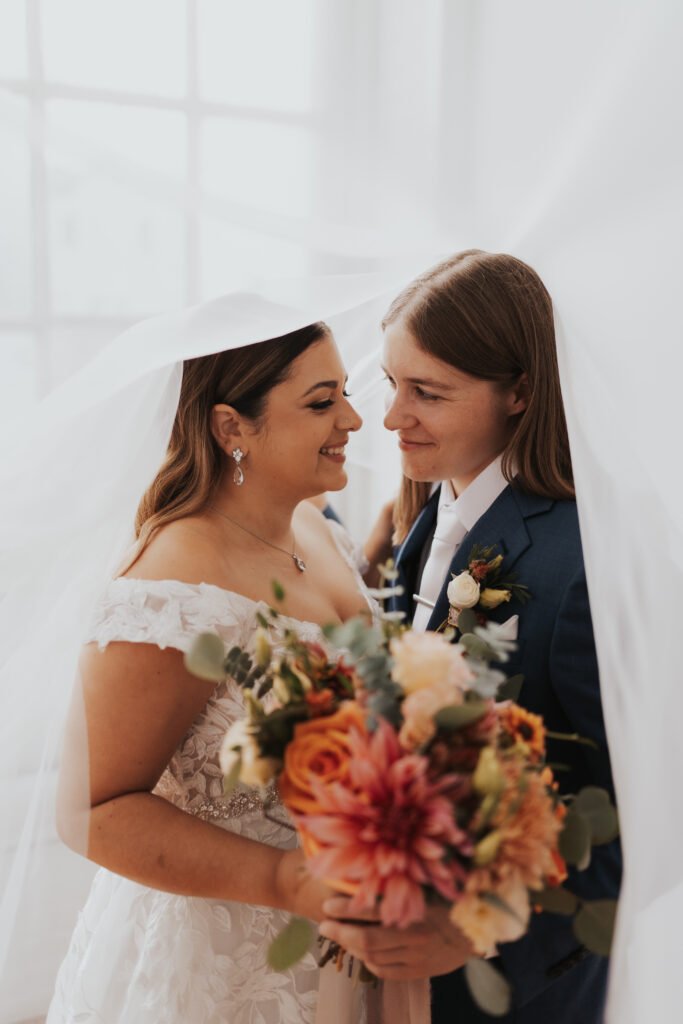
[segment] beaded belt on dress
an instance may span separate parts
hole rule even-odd
[[[273,789],[269,787],[263,795],[256,791],[248,790],[241,790],[225,798],[215,798],[187,808],[192,815],[211,821],[233,819],[257,812],[262,812],[275,810],[279,811],[278,817],[284,817],[286,813],[276,796]],[[288,825],[284,819],[281,824]]]

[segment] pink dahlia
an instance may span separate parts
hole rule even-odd
[[[309,860],[310,871],[346,892],[353,892],[350,911],[372,909],[378,902],[381,919],[385,925],[404,927],[425,917],[424,887],[432,888],[452,902],[467,875],[453,853],[471,854],[470,838],[454,823],[454,802],[464,784],[454,773],[435,781],[428,778],[429,759],[416,754],[405,754],[392,727],[383,719],[374,734],[368,736],[355,731],[351,733],[348,777],[343,783],[313,784],[319,812],[298,817],[300,829],[315,841],[306,846],[317,851]]]

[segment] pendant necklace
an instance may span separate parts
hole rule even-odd
[[[239,529],[265,544],[278,551],[285,554],[292,559],[297,569],[302,573],[306,571],[306,565],[304,561],[295,551],[296,543],[293,533],[293,548],[291,552],[276,545],[270,541],[238,523],[226,514],[214,506],[210,505],[210,509],[230,522]]]

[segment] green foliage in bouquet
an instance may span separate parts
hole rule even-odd
[[[202,678],[217,681],[230,677],[245,691],[247,721],[232,724],[220,754],[227,790],[239,782],[263,786],[278,779],[284,804],[293,815],[308,857],[316,848],[309,829],[323,812],[334,816],[334,810],[317,808],[310,823],[301,793],[287,776],[287,751],[299,741],[298,728],[314,731],[324,744],[326,719],[332,722],[338,735],[340,715],[365,724],[367,739],[350,740],[349,761],[359,756],[354,744],[370,742],[374,731],[394,737],[383,741],[428,764],[426,782],[457,778],[465,797],[453,796],[453,821],[471,845],[445,853],[445,864],[463,857],[458,877],[463,879],[470,870],[489,870],[496,862],[502,841],[497,820],[507,821],[527,799],[529,786],[542,795],[561,871],[542,874],[546,883],[530,884],[530,904],[547,912],[569,916],[578,941],[597,954],[609,955],[616,909],[614,900],[584,900],[563,886],[565,864],[580,871],[589,867],[593,846],[608,843],[618,835],[618,818],[607,791],[590,785],[576,794],[560,794],[549,765],[545,765],[545,738],[590,745],[583,737],[547,732],[540,718],[515,705],[523,677],[508,678],[502,669],[515,645],[495,623],[484,624],[472,609],[460,612],[457,633],[413,634],[394,613],[386,613],[378,624],[359,618],[323,629],[326,638],[342,655],[331,656],[321,645],[302,641],[294,631],[285,628],[277,610],[258,612],[255,643],[249,652],[235,646],[227,652],[215,634],[199,635],[185,659],[189,670]],[[510,984],[489,960],[473,957],[464,968],[473,997],[483,1011],[497,1017],[510,1011]],[[284,970],[298,961],[312,945],[311,923],[294,918],[272,945],[268,959],[273,969]],[[425,734],[409,734],[417,692],[431,688],[458,695],[436,704]],[[515,925],[498,933],[497,942],[506,931],[521,935],[519,911],[498,891],[483,891],[479,897]],[[396,575],[391,565],[383,569],[385,584],[375,595],[382,600],[393,595]],[[432,888],[424,893],[427,901],[459,906]],[[451,670],[467,680],[449,691],[446,677]],[[281,586],[274,585],[275,601],[285,598]],[[314,787],[306,799],[319,799],[321,790]],[[337,947],[322,958],[343,955]]]

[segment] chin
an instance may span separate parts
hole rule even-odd
[[[438,476],[438,471],[431,467],[420,467],[419,465],[404,457],[402,460],[401,469],[403,475],[410,480],[416,482],[432,483],[436,480],[444,479],[444,477]]]
[[[324,483],[319,493],[326,491],[338,491],[344,489],[348,482],[348,477],[345,471],[343,469],[332,478]]]

